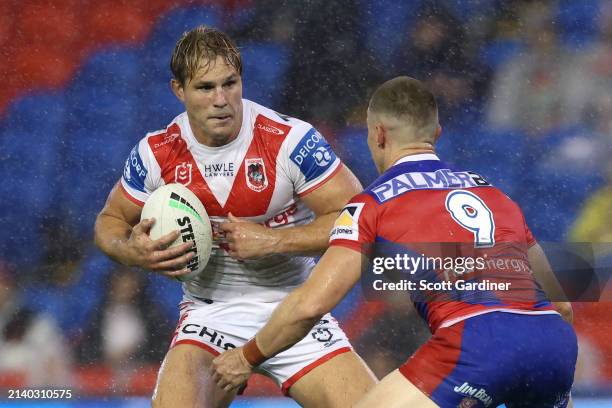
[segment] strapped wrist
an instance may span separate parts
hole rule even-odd
[[[245,359],[252,367],[258,366],[268,359],[266,358],[262,352],[257,344],[255,336],[245,344],[242,349],[242,352]]]

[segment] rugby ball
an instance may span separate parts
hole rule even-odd
[[[203,205],[194,193],[182,184],[172,183],[163,186],[155,190],[146,201],[141,214],[141,220],[152,218],[156,220],[150,231],[150,239],[155,240],[175,230],[179,231],[180,235],[169,247],[174,247],[190,241],[196,242],[193,250],[196,255],[187,266],[192,272],[175,278],[181,281],[188,281],[197,277],[204,269],[210,257],[212,244],[212,230],[208,215]]]

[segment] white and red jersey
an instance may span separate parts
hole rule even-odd
[[[185,283],[183,287],[188,294],[218,300],[247,296],[265,301],[279,301],[294,287],[306,279],[314,264],[312,258],[283,255],[271,255],[255,260],[237,261],[227,254],[223,233],[217,224],[226,221],[228,213],[273,228],[279,228],[307,224],[315,218],[313,212],[305,206],[300,198],[327,182],[341,167],[341,163],[323,136],[307,122],[284,116],[251,101],[243,100],[243,119],[240,132],[236,139],[224,146],[212,147],[201,144],[195,139],[186,113],[179,115],[163,130],[147,134],[134,148],[127,159],[121,185],[127,197],[141,207],[154,190],[167,183],[182,183],[195,193],[205,206],[213,224],[213,249],[209,263],[199,279]]]

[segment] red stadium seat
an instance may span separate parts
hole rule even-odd
[[[79,393],[86,395],[108,395],[112,388],[113,380],[113,375],[112,370],[108,367],[100,364],[98,365],[92,365],[79,367],[75,369],[75,380]]]
[[[120,4],[122,2],[110,2],[100,2],[94,5],[87,11],[85,16],[86,20],[85,25],[86,29],[82,38],[85,48],[98,47],[105,44],[115,44],[119,43],[124,44],[128,43],[133,44],[139,43],[145,40],[152,26],[152,19],[146,15],[138,8],[131,5]]]
[[[16,371],[11,371],[0,374],[0,388],[5,389],[13,389],[22,388],[27,386],[27,381],[26,374],[22,372]]]
[[[80,35],[80,21],[73,10],[55,7],[44,6],[35,4],[28,4],[20,10],[18,19],[19,23],[18,38],[19,42],[24,46],[28,45],[33,49],[40,49],[42,48],[62,51],[71,49],[78,39]]]
[[[76,60],[72,58],[69,52],[62,54],[52,50],[46,49],[40,49],[34,53],[28,48],[23,48],[16,51],[13,61],[14,69],[11,80],[15,82],[11,85],[23,90],[37,88],[49,88],[62,86],[68,82],[72,75],[76,66]]]
[[[154,389],[156,383],[159,366],[158,364],[151,364],[142,367],[135,372],[130,379],[128,387],[127,394],[132,395],[151,395]]]

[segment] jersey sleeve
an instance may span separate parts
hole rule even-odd
[[[367,254],[370,244],[374,243],[376,239],[376,233],[377,217],[376,204],[364,194],[361,194],[356,196],[343,208],[335,222],[330,234],[330,246],[343,246]]]
[[[294,190],[298,195],[303,196],[324,184],[341,168],[342,164],[340,160],[336,155],[327,141],[318,131],[309,125],[306,132],[295,129],[288,137],[286,141],[285,152],[287,156],[287,171],[294,185]]]
[[[142,206],[152,192],[163,184],[160,168],[145,138],[140,141],[131,151],[126,161],[123,174],[121,178],[121,186],[123,191],[127,198],[138,205]]]
[[[528,226],[525,219],[524,215],[521,210],[521,212],[522,222],[524,227],[526,243],[527,243],[527,247],[530,248],[537,243],[537,241]]]

